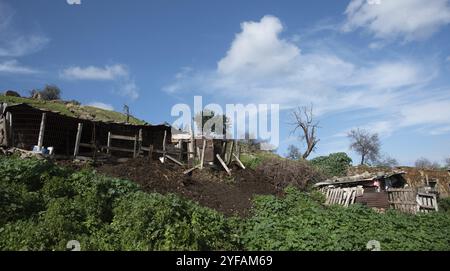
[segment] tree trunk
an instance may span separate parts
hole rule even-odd
[[[361,160],[361,165],[364,165],[365,157],[365,156],[363,153]]]

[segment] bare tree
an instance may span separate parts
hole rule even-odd
[[[302,157],[300,151],[298,147],[294,145],[289,145],[288,148],[288,152],[286,156],[286,158],[293,160],[298,160]]]
[[[385,154],[381,156],[375,161],[373,161],[373,165],[383,167],[387,167],[391,168],[395,167],[399,165],[398,160],[386,154]]]
[[[418,159],[415,162],[415,167],[421,169],[438,169],[440,168],[440,164],[436,162],[432,162],[428,159],[423,157]]]
[[[450,157],[448,158],[447,158],[444,160],[445,164],[446,167],[449,168],[450,168]]]
[[[380,148],[381,144],[377,133],[372,134],[367,131],[363,129],[359,129],[349,131],[348,136],[351,142],[349,147],[356,152],[361,155],[361,165],[368,161],[377,161],[380,155]]]
[[[299,130],[301,130],[300,136],[300,140],[305,142],[306,148],[303,154],[302,153],[302,158],[305,159],[315,150],[317,144],[320,140],[317,137],[316,133],[319,126],[318,127],[319,122],[314,121],[313,110],[313,106],[311,105],[309,106],[303,106],[298,108],[292,112],[292,114],[294,121],[290,124],[294,125],[294,129],[291,132],[291,134],[295,134]]]

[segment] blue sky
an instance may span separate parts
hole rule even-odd
[[[278,103],[283,110],[280,114],[280,154],[284,154],[289,144],[301,145],[295,137],[290,136],[289,112],[297,106],[313,104],[321,127],[319,131],[320,142],[314,156],[340,151],[348,152],[358,162],[357,156],[348,150],[348,140],[345,135],[352,128],[361,127],[380,134],[383,152],[399,160],[401,164],[410,165],[420,156],[442,163],[443,159],[450,156],[450,4],[448,0],[263,1],[169,1],[81,0],[81,5],[69,5],[66,0],[0,0],[0,89],[15,89],[25,95],[33,88],[40,88],[47,84],[57,84],[63,91],[63,98],[121,110],[124,103],[129,104],[133,114],[152,123],[171,122],[176,119],[170,116],[172,105],[179,103],[193,104],[193,95],[202,95],[205,103]]]

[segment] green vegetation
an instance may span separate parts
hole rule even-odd
[[[380,242],[382,250],[450,250],[450,226],[450,215],[442,213],[415,215],[409,215],[390,211],[385,214],[381,214],[360,205],[353,205],[348,208],[337,206],[325,207],[316,201],[312,197],[293,188],[289,188],[286,192],[286,196],[282,199],[271,196],[260,196],[255,199],[256,206],[254,214],[247,223],[247,227],[243,234],[243,242],[248,250],[365,250],[368,240],[376,240]]]
[[[342,152],[338,153],[333,153],[327,156],[320,156],[310,160],[311,164],[323,172],[327,177],[340,176],[345,176],[348,168],[352,165],[352,159],[345,153]]]
[[[348,208],[336,206],[329,207],[323,206],[323,196],[317,192],[305,193],[291,187],[285,189],[285,197],[257,196],[251,217],[245,218],[228,218],[215,211],[174,195],[149,194],[142,192],[136,184],[128,181],[103,176],[90,169],[74,171],[59,167],[45,161],[32,159],[23,160],[13,157],[0,156],[0,250],[65,250],[68,240],[79,240],[82,250],[365,250],[368,240],[379,240],[382,250],[450,250],[450,213],[442,212],[414,216],[395,212],[380,214],[357,204]]]
[[[285,159],[272,152],[261,151],[257,151],[259,152],[246,153],[241,155],[240,159],[246,168],[255,169],[265,161],[269,159]]]
[[[44,100],[28,98],[7,96],[0,95],[0,102],[4,102],[10,104],[10,105],[15,104],[24,103],[37,108],[46,110],[55,111],[59,112],[60,114],[72,117],[90,116],[99,121],[103,121],[126,122],[127,117],[123,114],[118,112],[106,110],[90,106],[81,106],[76,103],[70,102],[66,102],[59,100]],[[129,123],[139,125],[145,124],[145,122],[130,116]]]

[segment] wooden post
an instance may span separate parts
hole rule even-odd
[[[143,133],[142,129],[139,129],[139,137],[138,148],[138,152],[137,152],[139,156],[141,154],[141,150],[143,139]]]
[[[234,149],[234,141],[231,141],[230,153],[228,154],[227,159],[227,165],[229,165],[231,163],[233,155]]]
[[[206,141],[204,138],[202,148],[201,158],[200,165],[200,169],[203,169],[204,162],[204,158],[206,145]]]
[[[7,112],[6,116],[7,122],[6,126],[7,130],[7,138],[8,146],[10,147],[14,147],[14,141],[13,124],[12,114],[11,112]]]
[[[236,161],[238,164],[242,169],[246,169],[242,162],[240,161],[239,157],[235,154],[232,155],[234,156]]]
[[[166,159],[167,158],[177,164],[181,166],[183,166],[185,165],[171,156],[170,155],[166,155]]]
[[[81,139],[81,137],[83,125],[84,124],[80,123],[78,124],[78,128],[77,132],[75,145],[74,152],[74,156],[75,158],[78,154],[80,141]]]
[[[43,145],[45,131],[46,117],[46,113],[42,113],[42,115],[40,127],[38,140],[38,144],[39,152],[42,149]]]
[[[153,145],[150,145],[149,148],[149,152],[150,162],[152,160],[153,154]]]
[[[134,143],[133,154],[133,158],[136,158],[137,156],[137,148],[138,140],[138,136],[136,133]]]
[[[108,134],[107,145],[107,154],[110,154],[111,140],[111,133],[109,130]]]
[[[193,159],[195,157],[194,150],[194,135],[193,131],[191,131],[192,135],[191,134],[191,139],[189,143],[188,152],[189,150],[189,156],[188,154],[189,159]]]
[[[240,159],[241,149],[241,145],[240,147],[239,141],[236,141],[236,145],[237,155],[238,159]]]
[[[227,166],[218,153],[217,155],[216,153],[216,156],[219,161],[228,174],[229,175],[231,176],[231,171]]]
[[[166,140],[167,132],[165,129],[164,133],[163,144],[163,162],[165,161],[166,149]]]

